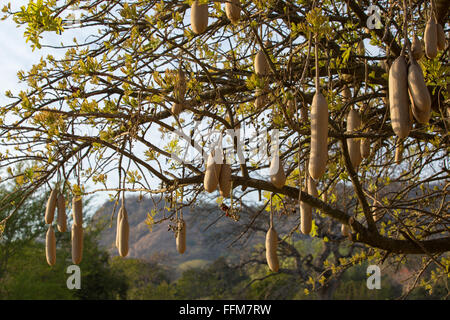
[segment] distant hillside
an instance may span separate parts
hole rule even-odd
[[[229,258],[238,257],[242,252],[242,247],[232,248],[226,248],[234,238],[233,234],[240,233],[239,229],[243,230],[245,218],[241,221],[235,222],[225,217],[220,218],[224,213],[215,205],[206,205],[197,206],[193,209],[183,211],[187,227],[187,250],[182,256],[176,250],[174,233],[168,230],[169,219],[154,225],[151,232],[145,222],[148,213],[153,209],[153,202],[149,199],[139,200],[135,197],[127,199],[126,204],[130,226],[130,244],[129,257],[139,258],[149,260],[158,258],[161,262],[182,268],[189,266],[199,266],[205,263],[213,261],[222,256]],[[100,245],[109,250],[112,255],[119,255],[115,246],[116,218],[118,207],[111,228],[108,226],[101,234]],[[94,216],[94,220],[102,219],[109,222],[113,208],[113,202],[108,201],[100,208]],[[263,243],[264,237],[258,236],[251,237],[250,242],[246,244],[247,248],[257,243]],[[205,231],[205,229],[219,218],[217,222]],[[164,210],[162,203],[157,210]],[[158,219],[163,216],[159,213]]]

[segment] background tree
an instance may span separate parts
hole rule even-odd
[[[223,1],[210,1],[208,27],[197,35],[190,27],[191,1],[44,1],[30,2],[19,10],[8,5],[3,8],[5,16],[26,27],[25,36],[34,48],[49,47],[42,38],[46,32],[62,33],[71,28],[86,32],[90,37],[78,39],[71,45],[58,45],[65,55],[44,57],[28,71],[19,71],[19,79],[27,83],[28,90],[6,94],[13,101],[0,110],[0,133],[3,149],[0,158],[0,166],[9,174],[3,181],[20,179],[20,190],[26,198],[45,184],[61,180],[77,195],[105,191],[117,199],[122,192],[140,192],[149,196],[163,193],[185,206],[191,206],[203,195],[204,159],[212,150],[207,137],[213,128],[225,136],[225,130],[241,128],[244,136],[267,129],[274,141],[273,129],[281,130],[277,144],[287,181],[281,190],[268,181],[268,163],[248,160],[234,140],[228,145],[244,162],[232,164],[233,204],[255,200],[255,193],[265,191],[303,202],[320,210],[335,223],[351,225],[350,240],[373,248],[363,259],[402,259],[405,255],[424,254],[423,268],[436,267],[432,281],[447,281],[450,246],[448,204],[448,118],[449,114],[448,69],[448,46],[432,59],[424,57],[420,60],[432,102],[431,117],[427,124],[414,123],[408,137],[398,142],[389,113],[387,70],[394,59],[409,52],[408,41],[415,34],[422,36],[426,22],[433,12],[441,25],[445,28],[449,3],[443,0],[427,1],[378,1],[384,28],[368,30],[366,26],[369,1],[297,1],[265,0],[240,2],[241,18],[237,24],[231,24],[224,11]],[[311,141],[311,127],[308,114],[313,96],[318,89],[325,94],[328,106],[328,160],[325,174],[318,180],[319,194],[314,196],[304,191]],[[370,140],[370,155],[354,168],[346,142],[351,138]],[[352,189],[354,204],[345,211],[337,207],[335,186],[339,182]],[[198,137],[194,143],[200,156],[190,162],[179,161],[190,142],[173,133],[183,131],[187,137]],[[346,118],[352,107],[362,112],[363,124],[359,130],[348,132]],[[252,64],[259,49],[269,64],[266,75],[256,75]],[[71,5],[78,5],[82,13],[80,24],[68,25]],[[185,95],[180,94],[179,69],[184,72],[187,82]],[[362,55],[356,48],[362,39],[369,49]],[[19,170],[10,168],[14,163],[34,162]],[[344,86],[351,87],[350,97],[344,101],[342,94]],[[103,184],[103,187],[85,188],[91,183]]]
[[[2,234],[0,238],[0,279],[3,279],[5,273],[8,269],[8,263],[15,255],[19,254],[24,247],[30,245],[40,236],[45,232],[43,213],[42,209],[44,205],[45,195],[38,198],[35,194],[24,201],[17,215],[12,216],[7,225],[2,225]],[[11,202],[0,210],[0,217],[3,221],[14,209],[14,205],[22,200],[21,195],[18,191],[14,190],[14,186],[10,185],[0,190],[1,197],[11,196]]]

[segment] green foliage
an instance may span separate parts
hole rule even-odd
[[[390,277],[382,273],[381,280],[381,289],[368,290],[366,282],[367,278],[366,271],[368,264],[364,262],[364,264],[355,266],[347,270],[340,281],[338,287],[333,295],[333,299],[342,300],[378,300],[393,299],[401,295],[401,288],[399,285],[394,283]]]
[[[83,260],[80,265],[81,273],[81,290],[68,290],[66,283],[69,276],[66,272],[68,266],[73,264],[71,260],[71,247],[70,232],[61,233],[56,231],[57,245],[57,256],[56,263],[52,268],[46,263],[44,239],[46,229],[43,220],[45,208],[45,200],[48,194],[43,193],[44,197],[40,199],[29,198],[17,213],[12,216],[7,222],[4,235],[0,243],[0,298],[5,299],[112,299],[125,298],[126,284],[124,276],[109,266],[109,254],[98,246],[98,236],[101,230],[101,226],[97,224],[85,230],[83,244]],[[8,210],[0,212],[0,218],[7,214]]]
[[[121,274],[125,277],[126,281],[127,290],[124,298],[129,299],[174,299],[174,288],[169,285],[170,280],[169,273],[170,271],[165,267],[157,263],[144,261],[139,259],[124,259],[120,257],[113,257],[110,263],[111,268],[114,274]]]
[[[202,269],[192,269],[185,271],[177,282],[177,298],[186,299],[198,299],[202,298],[217,299],[221,299],[232,298],[236,287],[238,284],[247,279],[247,277],[240,271],[230,267],[224,258],[220,258],[207,267]]]
[[[14,14],[14,21],[18,24],[25,24],[26,28],[24,35],[27,42],[31,41],[33,50],[36,48],[41,49],[40,41],[42,33],[46,31],[63,32],[62,19],[57,17],[53,10],[56,6],[56,0],[37,0],[35,4],[34,0],[30,0],[27,6],[22,6],[19,12]]]
[[[49,195],[45,193],[43,197],[31,197],[24,202],[18,211],[7,220],[3,227],[4,229],[0,236],[0,279],[7,269],[9,261],[19,254],[20,250],[25,247],[32,244],[36,238],[45,232],[44,220],[43,217],[44,215],[45,197]],[[21,199],[21,192],[9,189],[0,188],[0,199],[4,200],[0,204],[4,208],[0,212],[0,221],[9,216],[15,208],[14,204],[20,203]]]

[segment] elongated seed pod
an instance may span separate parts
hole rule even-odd
[[[175,116],[179,115],[182,111],[183,109],[183,105],[180,103],[174,102],[172,106],[171,111]]]
[[[285,185],[286,181],[286,176],[284,170],[283,165],[278,156],[272,158],[269,169],[270,173],[270,178],[271,182],[276,188],[280,189]]]
[[[308,119],[308,110],[306,105],[302,103],[301,107],[300,108],[300,115],[302,123],[307,123]]]
[[[322,194],[322,201],[326,203],[328,203],[328,190],[324,190]]]
[[[239,0],[227,0],[226,4],[225,5],[225,10],[227,18],[231,21],[231,23],[235,25],[239,22],[241,13],[240,4]]]
[[[312,226],[312,207],[308,204],[306,202],[300,201],[300,229],[303,234],[307,235],[311,232]]]
[[[174,91],[174,96],[177,101],[182,102],[184,99],[186,91],[187,86],[186,83],[186,79],[185,74],[183,70],[179,69],[176,76],[176,79]]]
[[[52,226],[50,224],[47,232],[46,235],[46,257],[47,263],[51,266],[55,265],[56,261],[56,240],[54,230]]]
[[[428,20],[425,29],[424,36],[425,52],[428,58],[433,59],[437,56],[438,51],[437,26],[434,14],[432,14]]]
[[[195,0],[192,4],[191,9],[191,26],[194,33],[199,34],[203,33],[207,28],[208,24],[208,4],[200,4],[199,1]]]
[[[214,192],[217,188],[218,185],[220,172],[217,172],[217,165],[214,158],[214,155],[211,153],[208,158],[206,168],[204,179],[204,187],[206,191],[210,193]]]
[[[258,76],[264,76],[268,75],[270,71],[270,67],[263,50],[260,50],[256,55],[254,60],[254,64],[255,72]]]
[[[414,59],[418,61],[419,60],[423,57],[424,53],[424,49],[422,43],[417,36],[418,35],[414,35],[414,36],[411,47],[411,53]]]
[[[67,230],[67,220],[65,204],[65,198],[63,194],[64,193],[59,192],[58,194],[57,203],[57,227],[59,232],[66,232]]]
[[[344,86],[343,89],[342,94],[343,98],[343,102],[346,103],[348,103],[351,99],[352,97],[350,89],[346,86]]]
[[[287,109],[288,115],[292,116],[293,115],[296,113],[296,100],[295,98],[293,99],[289,99],[287,102]]]
[[[186,248],[186,225],[184,220],[180,218],[177,224],[178,230],[176,234],[176,243],[177,251],[181,254],[183,254],[185,252]]]
[[[82,198],[83,197],[74,195],[72,201],[72,208],[73,220],[74,224],[78,226],[82,226],[83,221],[82,206]]]
[[[119,249],[119,242],[120,226],[120,222],[123,216],[123,207],[120,207],[120,208],[118,212],[116,223],[116,239],[115,244],[117,249]]]
[[[119,246],[118,250],[121,257],[124,257],[128,255],[129,247],[129,228],[128,215],[126,210],[123,206],[121,218],[119,224]]]
[[[436,27],[437,31],[437,47],[439,51],[441,51],[445,50],[446,45],[446,41],[445,34],[443,27],[441,24],[437,23]]]
[[[370,143],[370,139],[368,138],[362,138],[360,144],[360,149],[361,157],[364,158],[368,158],[370,154],[370,148],[371,144]]]
[[[220,175],[221,175],[221,171],[223,164],[221,163],[217,163],[215,164],[216,170],[215,168],[217,176],[217,181],[218,181],[217,185],[219,185]],[[217,159],[216,160],[217,162]]]
[[[328,146],[327,142],[328,138],[328,111],[327,102],[324,96],[320,92],[316,92],[313,98],[311,109],[311,148],[309,160],[309,174],[313,179],[318,180],[325,173],[328,157]]]
[[[268,95],[267,92],[269,90],[269,86],[267,85],[266,84],[264,89],[258,88],[256,88],[255,93],[256,97],[255,100],[254,105],[256,109],[260,109],[264,107],[269,101]]]
[[[308,182],[307,189],[309,194],[314,197],[318,198],[318,192],[317,188],[316,183],[311,177],[308,178]]]
[[[408,87],[415,107],[422,111],[426,113],[431,109],[431,97],[430,95],[424,79],[422,70],[418,63],[413,60],[410,64],[408,68]]]
[[[58,191],[55,189],[53,189],[50,193],[49,198],[47,202],[45,214],[45,223],[48,224],[52,224],[52,223],[54,219],[54,214],[57,203],[57,197]]]
[[[396,145],[395,152],[395,162],[396,164],[400,164],[403,158],[403,144],[404,143],[400,142]]]
[[[73,224],[72,227],[71,239],[72,245],[72,263],[77,264],[81,263],[82,259],[83,251],[83,228],[84,227]]]
[[[219,183],[219,191],[221,196],[226,198],[230,197],[231,189],[231,165],[229,164],[223,163],[221,169]]]
[[[300,196],[300,201],[299,205],[300,213],[300,230],[303,234],[307,234],[306,235],[310,233],[312,228],[312,207],[308,204],[305,202],[301,200],[303,196]],[[305,192],[314,196],[315,193],[317,193],[315,183],[309,175],[305,179],[305,190],[301,192]],[[311,187],[312,189],[309,188]]]
[[[277,254],[278,238],[277,233],[273,227],[270,227],[266,235],[265,248],[266,246],[266,259],[269,267],[271,271],[276,272],[278,272],[279,268],[279,263]]]
[[[447,120],[446,120],[447,122],[447,126],[450,127],[450,105],[449,108],[448,106],[446,110],[447,116]]]
[[[425,111],[423,111],[417,108],[414,103],[413,99],[410,92],[408,92],[411,103],[411,110],[414,118],[415,118],[417,122],[422,124],[426,124],[429,122],[431,115],[431,107],[429,110]]]
[[[358,42],[357,49],[357,55],[361,56],[365,56],[365,47],[364,42],[365,41],[361,40]]]
[[[408,85],[407,65],[403,56],[399,56],[393,63],[389,71],[389,98],[390,114],[393,131],[399,138],[403,138],[407,137],[410,131],[410,124],[409,115],[410,113],[408,99],[408,90],[407,83]]]
[[[348,138],[347,141],[347,145],[350,158],[352,165],[355,169],[360,165],[362,158],[361,154],[360,139],[356,138]],[[361,125],[361,117],[358,111],[351,109],[347,117],[347,132],[352,133],[360,129]]]
[[[341,227],[341,231],[342,235],[348,237],[350,234],[350,227],[346,224],[342,224]]]

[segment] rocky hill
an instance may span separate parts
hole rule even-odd
[[[167,219],[158,224],[154,224],[150,230],[146,222],[147,215],[154,209],[160,212],[155,218],[155,222],[169,213],[164,208],[164,201],[156,205],[149,199],[128,198],[126,204],[130,227],[130,247],[128,257],[138,258],[148,260],[157,259],[166,264],[170,264],[180,269],[192,266],[200,266],[213,261],[222,256],[233,259],[244,253],[242,248],[249,248],[258,243],[263,243],[264,235],[254,235],[242,237],[233,247],[228,247],[236,237],[245,227],[245,217],[238,223],[224,216],[218,205],[204,204],[182,211],[187,225],[187,248],[185,253],[181,255],[176,250],[174,233],[168,230],[168,225],[172,223]],[[110,224],[114,203],[108,201],[94,214],[94,220],[107,222],[107,227],[101,232],[100,245],[108,250],[113,256],[118,254],[115,245],[117,207],[111,228]]]

